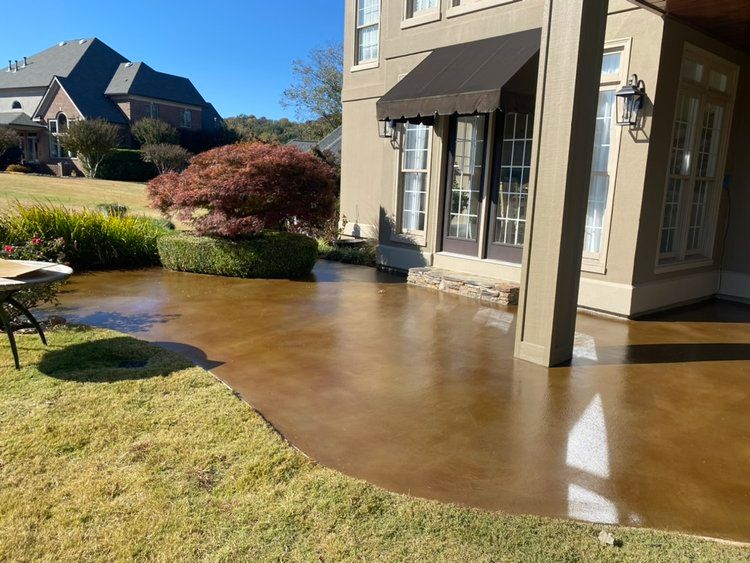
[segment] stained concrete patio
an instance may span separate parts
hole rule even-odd
[[[298,448],[325,465],[398,492],[489,509],[674,530],[750,542],[750,307],[720,303],[696,307],[644,321],[629,322],[579,315],[576,356],[572,366],[548,370],[513,359],[514,308],[490,308],[465,299],[405,286],[402,279],[368,269],[321,262],[310,281],[253,281],[174,273],[158,269],[76,276],[62,300],[70,321],[117,329],[184,353],[232,386]]]

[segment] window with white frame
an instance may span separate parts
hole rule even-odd
[[[49,136],[50,155],[54,158],[64,158],[66,155],[62,147],[60,140],[60,135],[62,135],[68,130],[68,119],[64,113],[59,113],[56,119],[49,120],[48,124]]]
[[[406,18],[418,17],[438,9],[439,4],[438,0],[406,0]]]
[[[147,116],[155,119],[159,118],[159,107],[156,103],[152,102],[149,102],[149,104],[147,108]]]
[[[400,164],[401,212],[400,228],[402,233],[424,233],[426,225],[430,156],[430,145],[432,133],[432,127],[421,124],[407,124],[402,127]]]
[[[526,214],[528,195],[528,185],[530,172],[533,130],[533,115],[508,112],[505,116],[499,187],[494,242],[514,246],[523,246],[525,238]]]
[[[192,128],[192,113],[190,109],[185,109],[181,115],[181,127],[189,129]]]
[[[356,65],[377,61],[379,57],[380,19],[380,0],[357,0],[355,51],[356,51]]]
[[[458,9],[462,11],[472,11],[509,3],[514,0],[450,0],[450,9]]]
[[[725,61],[695,48],[687,47],[683,58],[680,85],[675,111],[662,215],[658,254],[659,265],[685,262],[698,258],[711,259],[725,157],[725,146],[727,141],[736,79],[736,67]]]
[[[595,134],[590,185],[585,226],[584,251],[584,261],[602,261],[605,253],[606,236],[609,223],[613,186],[616,174],[617,156],[620,137],[620,129],[615,123],[616,93],[627,76],[626,43],[606,45],[602,61],[600,87],[597,108]]]

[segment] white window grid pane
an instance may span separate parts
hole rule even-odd
[[[365,62],[377,60],[379,56],[379,34],[380,12],[380,0],[358,0],[357,9],[356,42],[357,64]]]
[[[454,159],[453,184],[451,191],[451,199],[449,236],[467,240],[476,240],[479,214],[479,199],[484,159],[484,153],[485,115],[457,117]]]
[[[357,27],[363,27],[378,23],[379,23],[380,11],[380,0],[358,0],[357,23]]]
[[[377,60],[379,56],[379,24],[369,26],[357,29],[358,45],[358,63]]]
[[[408,0],[408,5],[407,16],[412,17],[422,12],[432,10],[436,8],[438,4],[438,0]]]
[[[610,169],[610,154],[612,142],[615,95],[615,90],[605,90],[600,92],[597,111],[596,128],[591,177],[585,226],[584,252],[597,255],[601,252],[605,218],[612,173]]]
[[[402,153],[401,160],[402,210],[401,227],[403,231],[424,231],[426,222],[427,184],[429,161],[429,140],[432,128],[421,124],[405,124],[403,131]]]
[[[663,213],[660,246],[660,253],[664,259],[673,255],[677,252],[678,235],[681,228],[680,219],[682,215],[682,208],[681,204],[685,187],[688,184],[693,155],[694,131],[697,124],[699,101],[698,97],[682,94],[678,101],[678,109],[676,113],[670,158],[669,177],[665,198]]]
[[[504,133],[501,162],[500,181],[494,239],[495,243],[517,246],[523,246],[525,233],[526,212],[528,196],[528,182],[530,170],[532,135],[531,119],[527,114],[507,113],[505,117]]]
[[[618,50],[619,51],[608,52],[604,54],[603,59],[601,74],[602,79],[606,79],[610,77],[619,75],[621,66],[622,51]]]

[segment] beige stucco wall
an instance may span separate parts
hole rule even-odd
[[[0,113],[10,112],[19,110],[13,110],[12,106],[14,101],[19,101],[22,106],[21,111],[31,116],[40,102],[47,88],[17,88],[15,89],[5,89],[0,92]]]
[[[443,162],[447,128],[445,119],[436,125],[433,145],[428,214],[428,231],[424,241],[409,245],[388,232],[388,221],[380,222],[381,215],[393,221],[397,207],[397,153],[389,140],[378,138],[375,108],[376,101],[435,48],[542,26],[543,0],[521,0],[453,18],[444,17],[449,2],[442,0],[440,20],[402,30],[403,1],[384,2],[384,13],[381,20],[381,55],[377,67],[361,70],[352,67],[354,60],[354,0],[348,0],[346,14],[342,186],[342,212],[349,222],[346,231],[362,236],[379,235],[381,262],[398,268],[431,265],[518,281],[521,267],[484,260],[460,258],[436,252],[441,218],[439,214],[444,178]],[[623,129],[620,144],[605,270],[583,271],[579,302],[585,306],[626,315],[659,307],[669,301],[688,301],[696,294],[709,295],[716,292],[716,267],[659,275],[654,272],[673,114],[683,43],[688,40],[738,63],[738,53],[687,27],[663,19],[624,0],[610,0],[606,41],[630,39],[629,71],[645,81],[649,100],[644,128],[636,134]],[[724,265],[750,274],[750,255],[738,241],[748,240],[750,228],[740,217],[750,211],[750,189],[733,189],[733,218]],[[750,117],[737,111],[728,168],[734,185],[747,186],[750,181],[750,159],[732,155],[732,146],[749,146]],[[749,91],[748,76],[745,68],[738,98]]]
[[[651,140],[646,171],[644,199],[638,224],[638,240],[633,278],[634,289],[634,309],[638,312],[702,298],[715,294],[718,290],[720,264],[724,254],[724,268],[741,272],[750,272],[750,254],[746,248],[747,236],[750,232],[745,219],[750,211],[750,169],[746,149],[750,142],[749,115],[742,102],[750,92],[750,58],[720,42],[690,27],[670,19],[666,20],[656,96]],[[686,42],[697,46],[738,65],[740,80],[734,110],[734,116],[728,148],[726,173],[731,177],[729,186],[732,196],[732,222],[725,253],[723,244],[726,227],[728,195],[722,189],[713,255],[713,264],[700,267],[666,271],[657,270],[657,253],[675,105],[678,93],[681,62]]]

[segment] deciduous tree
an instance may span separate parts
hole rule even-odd
[[[235,238],[256,234],[264,230],[285,229],[298,232],[309,232],[322,226],[334,213],[337,193],[336,170],[316,156],[301,151],[293,147],[255,142],[224,146],[202,153],[194,157],[186,170],[181,173],[166,173],[149,182],[148,192],[152,205],[163,212],[176,214],[178,218],[193,225],[197,234]]]
[[[299,118],[312,121],[312,125],[317,125],[311,130],[316,137],[320,138],[340,125],[342,112],[341,93],[343,81],[343,51],[340,42],[311,50],[307,60],[296,60],[292,63],[293,83],[284,93],[281,103],[286,107],[294,107]]]
[[[141,147],[144,162],[153,163],[160,174],[177,171],[181,170],[189,161],[191,153],[179,145],[167,144],[162,143],[160,144],[148,144]]]
[[[120,130],[118,126],[101,119],[84,120],[71,121],[65,134],[60,136],[61,144],[66,151],[76,155],[82,165],[87,177],[96,178],[99,166],[104,159],[120,143]]]
[[[19,147],[19,137],[16,131],[12,129],[5,127],[0,127],[0,157],[7,151],[15,147]]]
[[[156,118],[144,118],[134,123],[131,129],[132,136],[142,145],[166,144],[179,145],[179,134],[176,128],[164,121]]]

